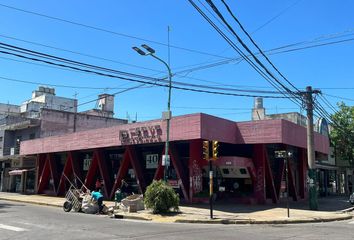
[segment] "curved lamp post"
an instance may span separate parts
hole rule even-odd
[[[164,165],[164,179],[166,182],[167,178],[167,173],[168,167],[170,163],[169,148],[169,141],[170,121],[172,114],[170,109],[171,93],[172,77],[172,73],[170,68],[168,64],[163,60],[155,55],[155,50],[144,43],[143,45],[140,45],[148,52],[146,52],[141,49],[137,47],[132,47],[136,52],[143,56],[150,56],[156,59],[165,65],[168,71],[168,78],[169,82],[168,89],[168,94],[167,111],[162,113],[162,119],[166,120],[166,126],[167,124],[166,131],[165,154],[163,157],[162,162],[163,167]]]

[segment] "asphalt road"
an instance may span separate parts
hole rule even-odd
[[[49,239],[54,240],[58,239],[63,240],[83,239],[86,240],[93,239],[97,240],[126,239],[152,239],[156,240],[169,239],[182,239],[186,240],[193,239],[218,239],[263,240],[292,239],[301,240],[324,239],[339,240],[354,239],[354,220],[327,223],[305,224],[279,225],[225,225],[203,224],[177,224],[173,223],[163,224],[148,222],[113,219],[106,216],[90,215],[72,212],[66,213],[59,208],[33,205],[4,201],[0,201],[0,240],[11,239],[21,239],[42,240]]]

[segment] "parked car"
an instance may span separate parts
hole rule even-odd
[[[349,201],[353,206],[354,204],[354,192],[350,195],[349,200]]]

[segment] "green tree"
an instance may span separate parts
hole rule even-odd
[[[334,124],[332,126],[333,128],[330,135],[335,148],[336,153],[336,157],[345,160],[349,161],[350,165],[354,165],[354,106],[347,106],[342,102],[337,104],[339,108],[339,110],[331,116],[332,120]]]

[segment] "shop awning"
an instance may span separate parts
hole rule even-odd
[[[9,171],[9,175],[12,175],[10,176],[15,175],[22,175],[23,172],[32,171],[35,169],[17,169],[15,170]]]

